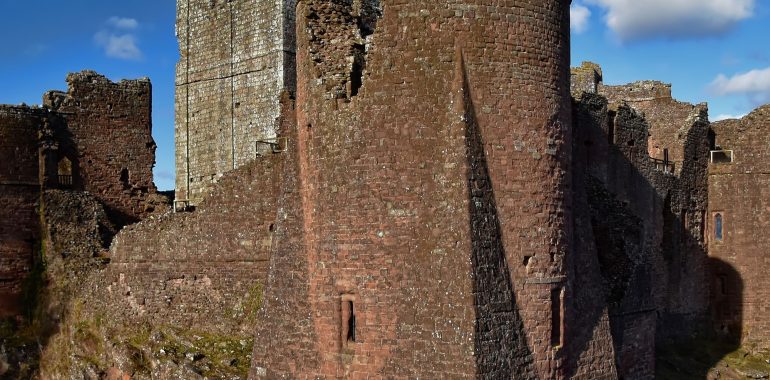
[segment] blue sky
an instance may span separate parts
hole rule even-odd
[[[712,119],[744,115],[757,106],[770,101],[770,6],[765,0],[572,0],[572,66],[586,60],[602,64],[606,84],[620,84],[645,79],[654,79],[672,83],[675,98],[689,102],[708,102]],[[0,101],[6,104],[39,104],[43,92],[52,89],[66,90],[64,79],[69,72],[92,68],[113,80],[149,77],[153,84],[153,133],[158,146],[155,180],[160,190],[174,187],[173,99],[174,66],[179,54],[174,32],[175,0],[98,1],[94,0],[0,0]]]

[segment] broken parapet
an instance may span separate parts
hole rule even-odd
[[[67,75],[67,80],[69,87],[67,92],[51,91],[45,94],[43,100],[45,106],[55,115],[49,132],[57,143],[56,148],[45,153],[46,171],[66,170],[53,177],[70,176],[68,186],[74,189],[92,192],[104,204],[112,220],[119,225],[136,222],[155,209],[156,205],[147,202],[148,197],[157,191],[153,181],[152,169],[155,164],[155,143],[152,137],[151,109],[152,91],[149,79],[129,80],[113,82],[92,70]]]

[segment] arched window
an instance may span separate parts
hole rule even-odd
[[[723,240],[723,218],[721,213],[717,213],[714,217],[714,231],[715,239],[719,241]]]
[[[73,186],[73,168],[72,161],[66,157],[62,157],[59,161],[57,165],[58,183],[62,187],[68,188]]]

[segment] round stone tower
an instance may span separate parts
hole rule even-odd
[[[567,256],[572,243],[570,179],[569,0],[501,1],[492,5],[487,1],[303,0],[297,4],[297,90],[294,127],[284,133],[288,140],[290,162],[295,162],[297,181],[288,183],[287,216],[275,226],[277,235],[290,230],[302,236],[275,240],[262,320],[258,323],[252,377],[270,376],[365,378],[371,376],[417,378],[563,378],[566,301],[570,296],[567,279]]]

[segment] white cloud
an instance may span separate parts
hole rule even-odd
[[[136,19],[128,18],[112,17],[108,20],[108,24],[118,29],[131,30],[137,29],[139,25],[138,21]]]
[[[95,35],[95,40],[99,45],[103,47],[107,56],[120,59],[135,60],[141,59],[143,55],[137,44],[136,37],[131,34],[116,34],[105,31],[101,31]]]
[[[139,60],[144,56],[138,46],[138,39],[134,33],[128,32],[138,28],[139,24],[137,20],[129,18],[112,17],[106,21],[107,27],[95,34],[94,39],[96,43],[104,49],[105,54],[109,57],[130,60]]]
[[[740,119],[747,115],[745,114],[739,114],[735,115],[727,114],[720,114],[718,115],[713,117],[709,117],[710,121],[713,122],[730,119]]]
[[[770,68],[752,70],[744,73],[737,74],[729,78],[723,74],[718,75],[709,86],[712,92],[718,95],[745,94],[770,94]]]
[[[722,34],[727,31],[737,23],[753,15],[755,0],[586,0],[587,2],[606,8],[605,23],[621,40],[625,41],[659,37],[668,38],[678,38],[697,37]]]
[[[591,12],[587,7],[578,3],[573,3],[570,7],[571,30],[576,33],[582,33],[588,28]]]

